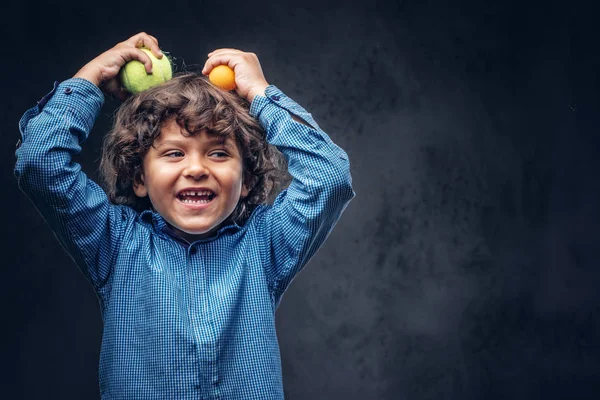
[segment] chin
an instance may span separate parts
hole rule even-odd
[[[217,224],[208,226],[192,226],[176,227],[179,231],[185,234],[190,235],[194,235],[196,236],[209,234],[219,229],[225,222],[225,220]]]
[[[182,235],[191,236],[195,236],[210,235],[219,229],[226,224],[231,222],[231,219],[229,217],[215,224],[214,223],[207,226],[207,224],[189,224],[187,225],[183,224],[179,225],[171,224],[174,229]]]
[[[209,228],[204,227],[184,225],[185,224],[179,224],[169,223],[170,227],[177,232],[182,234],[193,235],[200,235],[211,232],[216,226],[207,227]]]
[[[189,235],[201,235],[208,234],[218,229],[216,228],[219,228],[215,226],[208,229],[188,229],[182,230],[184,229],[178,229],[182,232]]]

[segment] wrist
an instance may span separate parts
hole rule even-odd
[[[83,67],[83,68],[78,71],[73,77],[74,78],[81,78],[87,80],[93,84],[98,87],[100,86],[100,79],[98,79],[97,74],[95,74]]]
[[[247,99],[251,104],[253,100],[257,95],[259,95],[266,96],[265,91],[269,84],[265,82],[259,85],[258,85],[254,88],[253,88],[248,92]]]

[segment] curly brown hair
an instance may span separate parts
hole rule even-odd
[[[111,202],[130,206],[138,211],[153,208],[148,197],[141,198],[135,195],[132,184],[141,178],[143,158],[160,133],[163,123],[172,118],[191,136],[204,131],[211,135],[234,138],[242,154],[244,183],[250,190],[247,196],[239,201],[230,218],[238,224],[243,224],[256,205],[272,202],[276,195],[290,180],[285,159],[278,150],[267,142],[265,132],[258,122],[249,114],[250,103],[236,94],[219,89],[209,83],[205,76],[193,72],[176,73],[168,82],[140,93],[127,99],[117,110],[113,127],[106,136],[104,140],[100,165],[100,173],[106,187],[107,194]]]

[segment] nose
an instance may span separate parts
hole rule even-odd
[[[204,162],[201,158],[196,156],[197,157],[189,157],[188,162],[185,168],[184,173],[185,176],[196,180],[200,179],[203,177],[208,175],[208,169]]]

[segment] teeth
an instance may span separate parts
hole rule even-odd
[[[202,191],[189,191],[181,192],[180,195],[193,196],[208,196],[212,194],[212,192],[208,190],[204,190]]]
[[[207,200],[202,199],[198,200],[184,199],[180,201],[184,202],[182,203],[197,204],[205,204],[210,202],[210,200],[206,199]]]
[[[207,204],[211,202],[214,195],[210,190],[188,190],[186,191],[182,191],[178,196],[179,200],[187,204]]]

